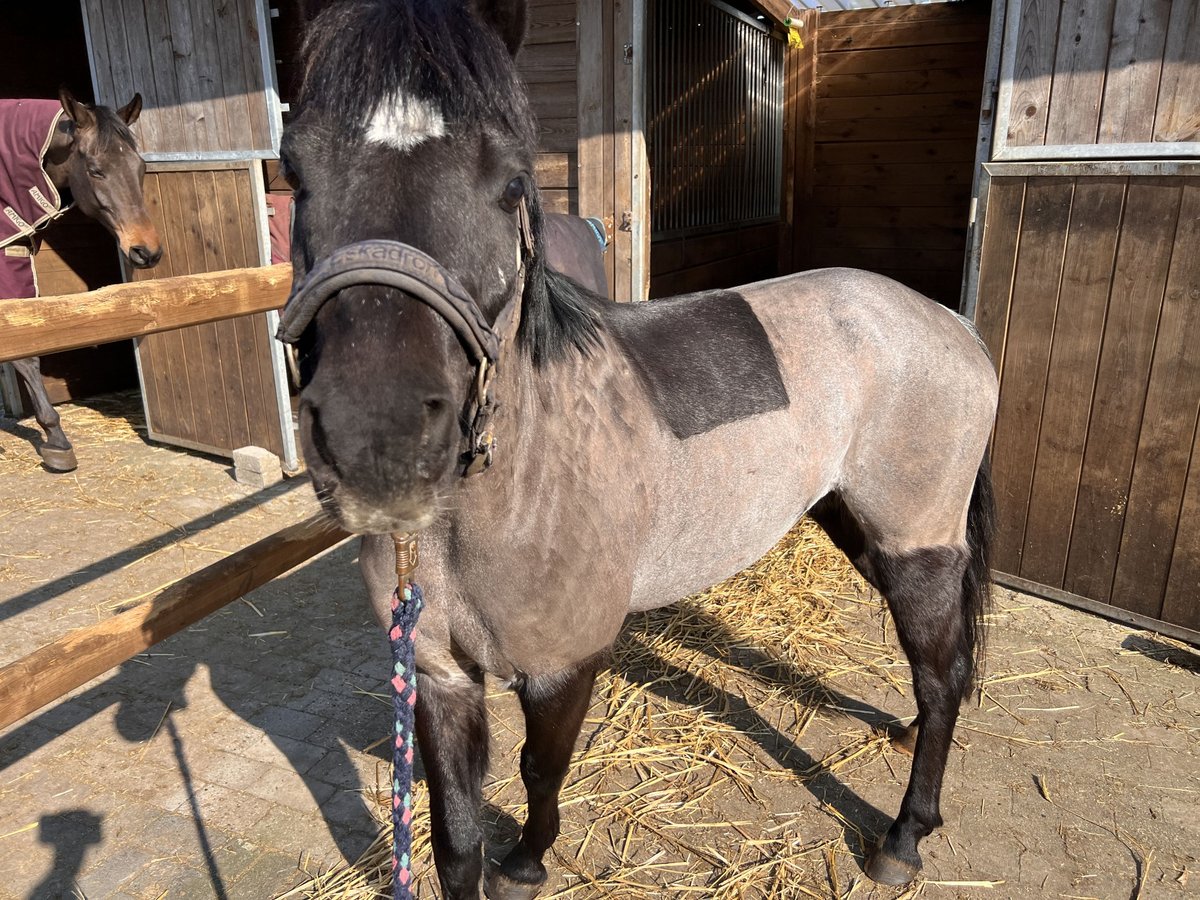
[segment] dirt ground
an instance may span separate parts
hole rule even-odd
[[[548,860],[553,875],[546,897],[720,897],[1182,897],[1200,894],[1200,654],[1175,642],[1029,597],[997,590],[984,690],[964,711],[947,772],[942,829],[925,841],[923,878],[905,890],[875,888],[861,872],[863,849],[897,810],[911,761],[880,734],[883,723],[914,714],[909,673],[878,600],[847,580],[830,589],[829,550],[816,547],[788,557],[795,583],[736,604],[719,592],[631,620],[602,679],[563,796],[563,834]],[[321,556],[0,734],[0,898],[99,897],[365,897],[382,884],[379,788],[389,780],[381,746],[389,730],[385,646],[368,621],[349,543]],[[134,397],[121,395],[60,409],[82,464],[76,474],[55,477],[40,469],[27,424],[2,420],[0,449],[0,664],[7,664],[70,629],[94,622],[203,565],[310,513],[315,504],[302,477],[261,492],[237,485],[224,461],[144,443]],[[494,691],[492,775],[487,786],[489,855],[502,855],[524,815],[516,763],[520,715],[513,697]],[[436,897],[426,846],[417,860],[420,896]]]

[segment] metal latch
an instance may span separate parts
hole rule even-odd
[[[633,59],[633,45],[630,43],[625,43],[623,47],[622,59],[625,65],[632,65]]]

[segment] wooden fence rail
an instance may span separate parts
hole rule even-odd
[[[292,269],[287,263],[274,266],[231,270],[113,285],[84,293],[26,299],[0,299],[0,362],[84,347],[281,308],[291,287]]]
[[[344,540],[348,536],[323,515],[317,515],[275,533],[185,577],[129,609],[93,625],[80,628],[18,660],[0,668],[0,728],[4,728],[83,684]]]
[[[0,729],[15,722],[345,539],[348,535],[321,514],[288,527],[187,576],[130,609],[95,624],[74,631],[20,659],[0,668]],[[280,308],[286,299],[291,283],[291,266],[233,270],[109,286],[91,292],[65,296],[0,300],[0,361],[24,358]]]

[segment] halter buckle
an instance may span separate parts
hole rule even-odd
[[[470,428],[468,458],[464,475],[468,477],[481,473],[492,465],[496,441],[489,424],[494,407],[489,394],[490,385],[493,377],[494,369],[486,360],[481,360],[477,371],[474,403],[474,412]]]

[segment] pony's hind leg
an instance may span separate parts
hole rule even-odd
[[[874,557],[876,576],[896,624],[897,634],[912,667],[919,725],[904,735],[910,740],[915,737],[910,780],[897,817],[867,862],[866,872],[874,881],[889,884],[905,884],[912,880],[923,867],[917,843],[942,824],[940,798],[943,777],[960,704],[971,683],[973,651],[963,613],[963,576],[968,560],[968,551],[947,546],[917,550],[895,556],[880,553]]]
[[[46,434],[46,441],[38,450],[47,469],[54,472],[69,472],[78,467],[73,447],[61,427],[60,416],[51,404],[41,375],[39,357],[13,361],[13,366],[24,382],[34,406],[35,419]]]
[[[526,741],[521,754],[521,772],[528,796],[528,816],[519,842],[509,853],[499,867],[488,876],[484,892],[490,900],[531,900],[548,879],[542,858],[559,834],[560,820],[558,803],[560,789],[567,772],[572,751],[589,704],[598,664],[594,659],[580,667],[566,674],[527,680],[518,690],[526,722]]]
[[[933,546],[888,553],[863,528],[839,495],[831,495],[818,503],[810,512],[869,582],[884,596],[896,624],[898,637],[912,667],[918,718],[897,740],[908,747],[914,756],[909,782],[898,816],[867,861],[866,872],[876,882],[905,885],[922,869],[917,843],[941,824],[940,791],[960,703],[970,690],[990,588],[989,557],[994,528],[994,511],[989,471],[986,459],[976,474],[974,488],[967,510],[965,539],[957,546]]]
[[[419,697],[416,707],[416,734],[429,789],[432,847],[443,898],[447,900],[478,900],[482,871],[483,836],[480,821],[482,786],[488,763],[488,735],[483,676],[481,671],[432,672],[419,668]]]

